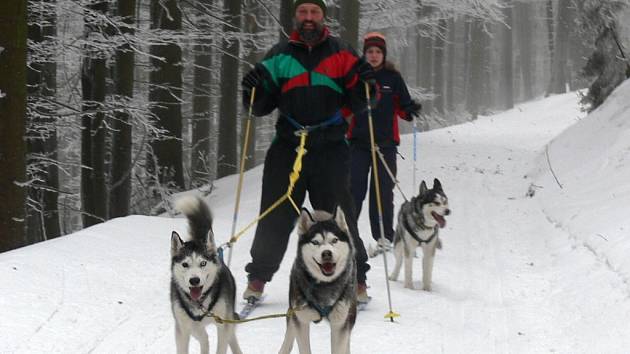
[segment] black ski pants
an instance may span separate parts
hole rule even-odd
[[[344,140],[326,143],[316,147],[308,147],[303,159],[302,171],[291,196],[299,208],[303,205],[307,190],[311,205],[315,209],[328,211],[332,213],[337,205],[342,208],[354,243],[357,268],[357,280],[365,283],[366,273],[370,268],[367,262],[367,253],[359,235],[352,196],[350,192],[349,147]],[[271,280],[274,273],[278,270],[286,250],[291,232],[296,224],[298,216],[290,201],[286,200],[258,223],[250,253],[253,260],[245,268],[249,279],[258,279],[266,282]],[[286,193],[296,154],[296,145],[278,138],[270,147],[266,155],[263,173],[261,205],[261,213]]]
[[[376,240],[380,239],[380,233],[378,209],[374,179],[372,167],[372,157],[370,148],[357,145],[351,145],[351,190],[354,200],[354,204],[356,208],[356,217],[359,217],[367,191],[368,186],[367,179],[370,174],[369,215],[372,237]],[[394,205],[393,202],[393,190],[395,186],[395,182],[389,175],[377,154],[379,183],[383,212],[383,226],[386,240],[392,241],[394,233],[393,224]],[[390,147],[381,147],[380,151],[384,155],[384,159],[395,177],[397,172],[396,158],[397,152],[397,148],[394,146]]]

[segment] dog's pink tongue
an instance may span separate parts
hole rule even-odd
[[[198,300],[201,296],[202,292],[202,288],[200,287],[190,287],[190,295],[193,300]]]
[[[334,270],[335,264],[333,263],[325,263],[323,264],[322,265],[322,269],[323,269],[325,273],[332,273]]]
[[[432,215],[434,218],[438,223],[440,227],[440,228],[444,228],[446,224],[446,221],[444,217],[434,212],[432,212]]]

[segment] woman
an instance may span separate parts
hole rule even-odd
[[[372,109],[372,116],[374,127],[375,141],[394,177],[397,173],[396,162],[397,147],[400,141],[398,125],[398,117],[411,122],[414,116],[418,117],[421,106],[410,98],[409,92],[403,79],[392,63],[386,61],[387,50],[385,36],[377,32],[371,32],[364,36],[363,54],[375,71],[375,78],[378,88],[378,105]],[[352,118],[347,134],[351,147],[351,189],[357,212],[357,220],[367,191],[367,178],[372,166],[372,160],[368,116],[366,111]],[[386,248],[392,240],[394,234],[393,223],[393,191],[395,184],[382,164],[382,160],[378,159],[378,173],[383,212],[383,222],[385,240],[380,244]],[[381,238],[379,225],[375,183],[372,175],[370,185],[369,211],[372,236],[377,242]]]

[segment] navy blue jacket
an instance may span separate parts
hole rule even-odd
[[[400,137],[397,117],[404,119],[408,116],[407,111],[411,108],[412,102],[406,84],[398,71],[390,64],[386,63],[384,67],[374,73],[378,88],[377,93],[378,103],[376,107],[372,107],[372,115],[375,133],[375,141],[380,147],[399,146]],[[367,111],[363,111],[357,115],[353,116],[348,129],[347,136],[348,140],[354,145],[370,147],[370,142]]]

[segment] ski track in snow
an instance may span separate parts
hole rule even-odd
[[[624,353],[630,346],[629,336],[630,302],[628,284],[613,268],[544,213],[537,199],[524,196],[531,181],[524,176],[533,168],[546,143],[574,121],[573,111],[565,112],[579,100],[570,94],[520,106],[511,112],[419,135],[418,181],[426,179],[430,187],[435,176],[441,180],[453,211],[440,235],[444,247],[436,253],[432,292],[403,288],[404,270],[396,282],[390,282],[394,311],[402,315],[393,324],[382,317],[388,312],[382,255],[371,259],[372,270],[368,274],[369,292],[373,299],[367,309],[359,314],[352,338],[353,353]],[[185,220],[134,216],[103,223],[80,233],[0,256],[0,269],[8,269],[7,282],[11,288],[25,287],[28,297],[15,293],[0,296],[0,307],[5,320],[17,324],[23,332],[0,322],[0,353],[171,353],[175,351],[173,322],[169,302],[169,239],[171,230],[185,233]],[[274,353],[281,347],[286,321],[275,319],[242,324],[236,331],[243,353]],[[297,245],[293,234],[280,270],[266,289],[267,299],[251,316],[286,312],[289,273]],[[214,213],[217,244],[224,242],[231,224],[235,175],[216,182],[217,192],[209,198]],[[246,175],[240,227],[253,219],[258,210],[261,167]],[[235,247],[232,266],[237,285],[237,312],[243,306],[240,296],[246,281],[244,270],[253,236],[250,229]],[[314,353],[329,353],[329,325],[324,322],[311,325],[311,345]],[[398,176],[405,194],[411,195],[413,161],[400,159]],[[358,223],[365,243],[371,242],[366,205]],[[421,257],[414,259],[414,285],[421,290]],[[405,156],[412,156],[412,136],[405,136],[400,151]],[[212,353],[216,344],[216,327],[208,326]],[[194,338],[189,345],[193,354],[200,350]],[[395,190],[396,213],[403,199]],[[394,263],[393,255],[387,254],[390,271]],[[19,277],[42,284],[25,284]],[[543,116],[525,120],[529,113]],[[17,264],[19,272],[9,270]]]

